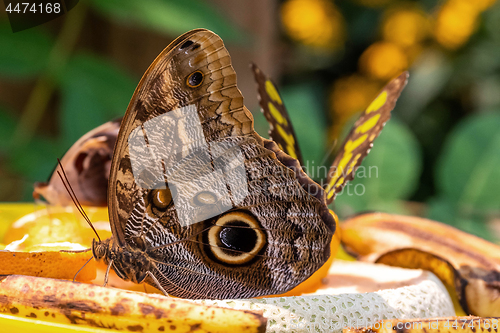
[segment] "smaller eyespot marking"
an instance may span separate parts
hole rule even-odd
[[[188,47],[193,44],[193,41],[189,40],[187,40],[187,41],[183,43],[180,47],[180,50],[182,50]]]
[[[187,85],[192,88],[195,88],[201,85],[203,81],[204,76],[202,72],[200,71],[195,71],[189,75],[186,81]]]
[[[158,189],[153,191],[152,194],[152,202],[155,207],[160,210],[164,210],[165,209],[169,206],[172,201],[172,196],[171,192],[169,188],[165,188],[167,189]]]
[[[217,199],[216,195],[214,193],[206,191],[204,191],[197,194],[194,199],[194,203],[199,206],[206,205],[210,205],[216,203]]]

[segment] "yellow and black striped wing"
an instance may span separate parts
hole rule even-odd
[[[354,178],[354,173],[373,146],[373,141],[377,138],[386,122],[390,119],[391,112],[395,106],[396,102],[407,82],[408,72],[401,73],[401,75],[389,82],[356,122],[344,142],[333,162],[328,173],[327,183],[325,189],[326,201],[328,205],[333,201],[337,193],[341,192],[345,184]]]
[[[303,165],[303,159],[298,144],[297,138],[294,131],[287,111],[275,85],[253,62],[251,66],[257,83],[259,103],[262,111],[266,119],[270,125],[270,129],[269,134],[271,139],[276,142],[281,149],[290,156],[298,160],[301,166]]]

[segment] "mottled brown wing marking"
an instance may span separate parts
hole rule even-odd
[[[74,143],[61,159],[61,163],[68,178],[68,180],[79,201],[82,205],[97,206],[107,206],[107,187],[113,150],[118,134],[121,118],[101,125],[87,133]],[[35,183],[33,195],[36,200],[42,195],[51,205],[72,205],[73,203],[57,172],[62,170],[58,164],[47,183]]]
[[[252,116],[243,104],[243,98],[236,85],[236,75],[221,39],[212,32],[198,29],[181,36],[165,49],[146,72],[132,98],[120,131],[113,160],[109,189],[109,209],[114,241],[95,244],[93,253],[105,253],[96,259],[114,260],[113,267],[121,277],[137,282],[144,281],[146,272],[150,272],[147,282],[153,284],[152,275],[167,292],[179,297],[200,298],[239,298],[281,293],[297,285],[322,266],[329,256],[331,238],[335,228],[335,220],[328,211],[321,188],[303,173],[297,161],[279,149],[273,141],[265,140],[254,132]],[[254,253],[248,252],[232,261],[226,257],[237,254],[226,243],[216,243],[221,220],[241,213],[261,237]],[[157,205],[160,199],[155,193],[167,193],[167,185],[173,204]],[[211,204],[198,205],[201,200],[213,200]],[[136,179],[133,171],[147,175]],[[239,234],[233,240],[249,240]],[[221,251],[210,251],[214,247]]]
[[[147,121],[161,115],[184,106],[193,105],[197,108],[201,124],[207,141],[212,141],[222,137],[251,135],[260,140],[253,128],[253,117],[243,104],[243,96],[236,86],[236,74],[231,64],[230,57],[220,37],[205,29],[197,29],[180,36],[164,49],[147,70],[135,91],[123,120],[123,125],[120,131],[111,170],[111,176],[108,190],[110,217],[113,232],[119,244],[124,244],[123,229],[129,214],[127,210],[132,202],[136,202],[141,195],[133,179],[132,170],[128,168],[130,159],[127,140],[132,130]],[[186,79],[194,71],[202,71],[205,81],[198,87],[193,89],[187,86]],[[189,39],[192,43],[189,47],[181,48],[182,44]],[[117,200],[117,191],[121,192],[121,200]],[[177,135],[170,132],[170,136]]]
[[[281,149],[290,156],[298,160],[301,166],[304,165],[302,155],[298,143],[289,115],[276,87],[270,78],[265,75],[253,62],[251,66],[257,84],[259,103],[263,114],[270,125],[269,135],[272,140],[276,142]]]
[[[356,169],[369,152],[373,145],[373,141],[378,137],[386,122],[390,119],[391,113],[401,92],[406,85],[408,76],[408,72],[404,72],[385,86],[381,92],[356,122],[345,140],[338,154],[334,160],[328,174],[327,184],[325,190],[327,204],[330,204],[334,199],[337,193],[341,192],[346,183],[354,178],[354,174]]]

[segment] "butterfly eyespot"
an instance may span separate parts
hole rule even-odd
[[[165,188],[167,189],[157,189],[152,191],[151,196],[151,200],[155,208],[159,210],[164,210],[171,204],[172,200],[172,196],[171,192],[169,188]]]
[[[204,75],[201,71],[195,71],[189,75],[186,82],[189,87],[194,88],[200,86],[203,81]]]
[[[217,199],[217,197],[214,193],[206,191],[203,191],[199,193],[194,197],[194,203],[199,206],[206,205],[210,205],[216,203]]]
[[[186,48],[193,44],[193,41],[189,40],[188,40],[184,42],[180,47],[181,50]]]
[[[242,212],[230,212],[219,218],[214,226],[208,232],[208,248],[212,255],[219,261],[226,264],[235,265],[241,265],[249,262],[263,249],[266,243],[266,236],[257,220],[249,214]]]

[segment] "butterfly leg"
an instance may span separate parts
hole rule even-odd
[[[155,276],[149,271],[147,271],[146,274],[148,276],[153,280],[157,288],[164,293],[165,296],[170,297],[169,295],[161,285]]]
[[[113,263],[113,260],[110,260],[109,264],[108,264],[104,278],[104,282],[103,287],[105,287],[108,283],[110,269]]]
[[[77,275],[83,270],[83,269],[94,257],[92,256],[77,272],[74,276],[73,281],[74,283],[76,280]]]

